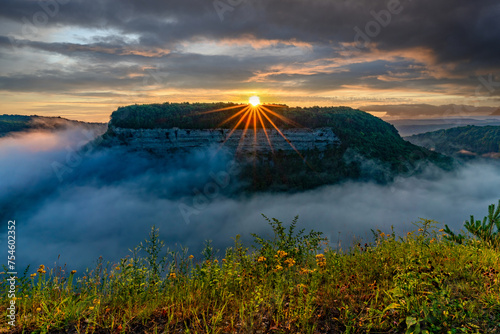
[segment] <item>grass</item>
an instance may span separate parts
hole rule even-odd
[[[265,239],[255,235],[255,245],[250,249],[243,246],[236,236],[233,247],[227,248],[223,256],[217,256],[209,242],[200,256],[189,254],[186,249],[176,252],[168,250],[158,236],[158,230],[153,227],[148,239],[132,251],[131,255],[114,264],[106,263],[100,258],[95,268],[84,273],[67,272],[65,268],[48,268],[42,265],[35,271],[28,271],[18,280],[17,327],[9,327],[6,316],[1,317],[0,327],[4,332],[105,333],[494,333],[500,332],[500,250],[478,239],[471,239],[460,244],[448,240],[433,220],[424,220],[417,222],[415,231],[400,237],[389,231],[374,231],[374,241],[369,244],[358,244],[345,251],[330,249],[319,232],[295,231],[296,219],[286,228],[277,219],[269,219],[275,238]],[[1,312],[6,315],[8,283],[4,279],[1,295]]]

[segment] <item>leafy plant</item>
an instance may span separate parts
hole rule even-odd
[[[495,205],[493,204],[488,207],[488,216],[484,217],[483,221],[479,220],[475,220],[473,215],[470,216],[470,220],[465,222],[464,226],[468,232],[487,245],[496,248],[500,246],[500,201],[495,211]],[[461,244],[463,244],[470,240],[467,236],[460,234],[455,234],[446,224],[444,231],[447,235],[445,239]]]
[[[273,256],[278,251],[284,251],[297,260],[302,260],[304,256],[310,252],[317,251],[320,247],[322,242],[326,240],[326,238],[322,237],[322,232],[316,232],[312,229],[306,236],[304,228],[295,233],[296,225],[298,220],[298,216],[295,217],[288,228],[288,230],[284,227],[282,222],[275,218],[270,219],[264,215],[262,216],[268,221],[272,228],[275,236],[271,239],[266,239],[255,234],[252,235],[256,244],[260,245],[260,253],[262,256],[269,257]]]

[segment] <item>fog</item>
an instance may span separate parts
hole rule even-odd
[[[17,270],[21,271],[30,263],[33,271],[40,263],[53,267],[58,257],[61,265],[67,263],[69,269],[82,269],[93,265],[99,256],[112,262],[130,254],[129,250],[145,239],[152,225],[158,226],[162,238],[171,249],[181,245],[189,247],[191,253],[198,255],[205,239],[213,240],[214,246],[221,249],[233,244],[232,237],[240,234],[249,246],[252,239],[250,234],[271,235],[271,229],[262,216],[274,217],[288,223],[298,214],[300,228],[322,230],[334,246],[340,241],[347,248],[354,237],[371,240],[370,228],[389,232],[391,224],[400,235],[414,228],[411,223],[423,218],[433,219],[458,230],[470,214],[483,218],[489,204],[497,203],[500,197],[500,164],[494,161],[470,163],[451,173],[428,169],[423,175],[397,179],[393,184],[386,186],[369,183],[349,182],[294,194],[274,194],[238,195],[237,165],[233,164],[231,154],[210,148],[166,159],[154,159],[143,153],[131,153],[119,148],[98,148],[97,133],[76,127],[65,131],[20,133],[0,139],[0,203],[3,231],[0,231],[0,244],[6,248],[7,220],[16,220],[16,250]]]

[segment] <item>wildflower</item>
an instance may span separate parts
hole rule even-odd
[[[191,255],[190,254],[189,259],[193,259],[194,257],[195,256]]]
[[[127,267],[132,267],[133,265],[132,264],[128,264]]]
[[[316,261],[318,266],[323,268],[324,267],[326,266],[326,259],[324,255],[325,254],[317,254],[316,257]]]
[[[439,232],[444,232],[446,230],[443,229],[439,229]]]
[[[221,260],[225,263],[226,263],[226,259],[224,258]]]
[[[311,273],[311,270],[310,270],[306,268],[300,268],[302,269],[298,272],[301,274],[306,274]]]
[[[100,300],[96,298],[96,299],[93,300],[93,304],[100,304]]]
[[[286,264],[290,267],[292,267],[296,262],[293,258],[289,258],[283,262]]]
[[[418,229],[419,232],[423,232],[424,230],[421,228]]]
[[[118,265],[115,269],[116,271],[120,271],[121,269]]]
[[[90,306],[89,309],[91,311],[95,308],[92,306]]]
[[[265,262],[267,259],[263,256],[259,256],[261,257],[258,257],[257,261],[260,262]]]
[[[217,258],[216,260],[215,258],[214,263],[217,264],[218,262]]]
[[[76,270],[72,270],[71,273],[73,276],[77,271]]]
[[[206,264],[209,265],[211,264],[210,260],[206,260]]]
[[[41,274],[45,274],[46,272],[45,267],[42,263],[42,266],[41,264],[37,270],[37,272]]]
[[[175,279],[176,277],[176,273],[170,273],[169,278],[171,279]]]
[[[37,274],[35,273],[31,274],[30,276],[32,279],[36,277]]]
[[[308,287],[304,284],[298,284],[297,287],[297,288],[301,289],[299,288],[306,288]]]
[[[433,238],[430,240],[430,243],[434,243],[436,240],[437,239]]]
[[[284,268],[280,265],[277,265],[276,270],[278,270],[278,271],[283,269]]]
[[[41,308],[39,306],[36,310],[37,312],[41,312]]]
[[[380,234],[381,237],[385,237],[387,235],[383,232],[381,233]]]
[[[284,251],[278,250],[277,255],[278,253],[278,256],[282,258],[287,256],[288,254],[288,253]]]

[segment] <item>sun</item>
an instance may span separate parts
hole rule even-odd
[[[260,105],[260,98],[257,96],[251,96],[249,99],[249,103],[253,106],[255,107],[256,106]]]
[[[221,144],[222,147],[235,132],[238,128],[243,127],[243,129],[238,146],[237,151],[238,151],[242,142],[246,136],[248,131],[253,128],[255,146],[257,142],[257,131],[263,131],[269,145],[273,154],[275,154],[269,131],[276,131],[305,162],[305,159],[292,143],[278,127],[271,117],[273,117],[293,127],[300,128],[304,128],[300,124],[270,109],[271,108],[283,108],[283,105],[267,104],[261,104],[259,96],[251,96],[249,99],[249,104],[239,104],[214,110],[205,111],[198,114],[210,114],[228,110],[241,109],[220,123],[217,128],[233,120],[237,119],[236,123],[229,132]]]

